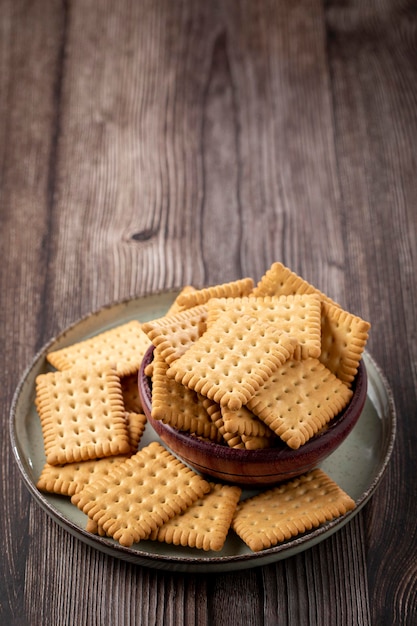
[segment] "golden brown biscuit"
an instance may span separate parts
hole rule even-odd
[[[121,456],[110,457],[88,461],[76,462],[63,465],[51,465],[47,463],[44,466],[37,482],[37,488],[44,492],[54,493],[66,496],[71,496],[84,487],[94,476],[111,474],[112,470],[119,464],[125,461],[131,455],[119,455]]]
[[[147,420],[146,415],[142,413],[129,412],[125,412],[125,418],[127,426],[130,444],[131,446],[132,452],[136,452],[137,450],[146,426]]]
[[[224,407],[221,408],[221,412],[225,431],[232,434],[237,434],[249,436],[266,437],[270,438],[275,436],[275,435],[268,426],[246,407],[242,406],[241,408],[235,411],[231,411]]]
[[[319,468],[310,472],[282,485],[263,492],[256,496],[240,503],[237,508],[232,524],[234,530],[253,551],[259,551],[268,548],[321,525],[346,513],[355,507],[355,502]]]
[[[167,375],[186,386],[232,410],[238,409],[248,401],[277,367],[288,359],[293,354],[297,341],[278,331],[273,325],[266,325],[254,316],[242,315],[231,312],[221,315],[214,325],[178,359],[173,362],[168,370]]]
[[[245,278],[230,282],[212,286],[197,290],[191,291],[188,293],[180,294],[177,299],[178,306],[183,310],[199,305],[205,304],[210,298],[217,297],[238,297],[248,295],[253,290],[253,280],[250,278]]]
[[[290,448],[297,449],[312,437],[327,423],[343,409],[349,401],[352,395],[352,391],[338,379],[317,359],[307,359],[299,361],[287,361],[271,375],[268,381],[259,389],[248,403],[248,408],[267,424]]]
[[[154,419],[159,420],[179,430],[183,430],[216,441],[220,439],[218,431],[209,416],[203,404],[195,391],[167,377],[168,365],[159,353],[159,349],[154,350],[154,368],[152,382],[152,405],[151,414]]]
[[[319,360],[342,381],[350,386],[356,376],[361,358],[368,338],[370,323],[342,309],[327,302],[322,302],[322,348]]]
[[[78,493],[71,500],[99,526],[102,531],[116,540],[122,545],[127,547],[147,537],[160,526],[176,515],[184,511],[194,502],[210,491],[210,485],[200,476],[177,459],[156,441],[141,450],[116,468],[111,477],[101,477],[89,483]]]
[[[207,304],[207,327],[213,325],[222,312],[234,311],[242,315],[254,315],[267,324],[273,324],[276,328],[292,337],[297,339],[299,346],[294,354],[293,358],[319,357],[321,350],[321,298],[316,292],[311,294],[300,294],[284,296],[272,296],[258,297],[250,296],[239,298],[212,298]]]
[[[66,370],[39,375],[36,380],[36,403],[41,423],[47,462],[54,465],[76,462],[90,459],[129,453],[131,449],[125,415],[120,379],[112,367],[106,366],[102,371],[94,370]]]
[[[285,266],[280,262],[274,262],[271,266],[253,289],[253,296],[268,296],[302,294],[318,293],[322,300],[333,302],[330,298],[307,281]]]
[[[143,357],[151,342],[143,331],[139,322],[134,320],[83,341],[55,351],[49,352],[46,357],[49,363],[59,370],[67,370],[73,367],[86,369],[91,367],[99,370],[105,365],[111,365],[115,367],[118,375],[122,377],[137,373],[140,367]]]
[[[202,498],[193,503],[185,512],[171,519],[151,534],[151,539],[170,544],[186,546],[200,549],[218,551],[223,548],[237,504],[241,494],[241,489],[235,486],[211,483],[211,491]]]

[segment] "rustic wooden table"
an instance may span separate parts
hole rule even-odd
[[[1,328],[2,384],[0,389],[3,432],[1,443],[1,542],[0,623],[13,625],[168,624],[414,625],[417,621],[416,482],[415,478],[417,342],[416,312],[417,132],[417,27],[415,5],[411,0],[372,0],[367,3],[307,0],[277,2],[180,0],[97,2],[90,0],[3,0],[0,4],[0,104]],[[397,439],[391,462],[373,498],[352,522],[324,542],[287,560],[244,571],[203,575],[159,571],[131,564],[95,551],[59,527],[31,498],[22,481],[12,453],[7,426],[14,391],[28,364],[47,340],[84,315],[118,299],[144,295],[190,283],[200,286],[247,276],[257,279],[278,259],[348,308],[373,323],[367,348],[383,370],[394,393],[398,417]]]

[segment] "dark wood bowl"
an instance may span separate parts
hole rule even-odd
[[[177,430],[159,420],[153,419],[151,415],[152,397],[151,381],[144,373],[146,366],[152,361],[154,349],[151,345],[144,358],[138,377],[139,392],[144,411],[149,422],[167,448],[187,464],[202,474],[219,480],[246,486],[261,487],[284,481],[306,472],[317,466],[343,442],[356,424],[365,404],[367,393],[367,371],[361,360],[353,386],[353,396],[347,407],[332,420],[328,428],[311,439],[297,450],[290,449],[283,441],[272,448],[257,450],[234,449],[227,446],[203,440],[189,433]]]

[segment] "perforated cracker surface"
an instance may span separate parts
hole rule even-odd
[[[255,317],[230,313],[222,315],[206,332],[203,336],[190,347],[184,355],[172,363],[168,371],[168,376],[232,410],[238,409],[249,400],[275,369],[293,354],[296,342],[270,325],[266,325]]]
[[[46,355],[49,363],[59,370],[67,370],[73,367],[84,368],[90,367],[99,368],[109,364],[115,366],[117,373],[122,377],[138,372],[143,356],[152,343],[143,331],[139,322],[135,320],[117,327],[86,340],[55,351],[50,352]]]
[[[344,310],[329,303],[322,303],[322,345],[320,361],[342,381],[350,385],[356,376],[361,358],[368,338],[370,323]]]
[[[353,509],[355,504],[351,497],[346,493],[320,469],[316,469],[283,485],[269,490],[239,504],[232,523],[232,527],[245,543],[254,551],[258,551],[271,547],[338,517]]]
[[[210,491],[209,483],[182,463],[157,442],[153,442],[128,459],[116,469],[111,478],[100,478],[90,483],[75,496],[77,506],[93,520],[103,532],[111,536],[123,546],[129,546],[149,536],[156,528],[183,511],[199,498]]]
[[[131,455],[121,455],[117,456],[65,464],[66,465],[51,465],[47,463],[44,466],[37,482],[37,488],[43,491],[67,496],[71,496],[84,487],[94,476],[111,474],[112,470],[119,464],[125,461]]]
[[[259,320],[263,320],[267,324],[273,324],[276,328],[292,337],[297,338],[299,345],[296,353],[298,358],[319,357],[321,349],[321,298],[316,292],[309,294],[303,294],[259,297],[249,296],[241,298],[213,298],[207,304],[207,322],[208,328],[214,323],[222,312],[235,311],[243,315],[256,315]]]
[[[305,443],[346,406],[352,395],[352,391],[332,374],[318,359],[307,359],[299,361],[288,361],[276,370],[248,403],[248,408],[266,423],[289,447],[296,449]]]
[[[253,296],[260,296],[288,295],[299,294],[310,294],[315,293],[319,295],[321,300],[330,302],[336,304],[332,299],[291,270],[279,262],[275,262],[265,273],[253,290]]]
[[[39,375],[36,380],[36,403],[41,423],[47,462],[54,465],[128,453],[131,451],[120,382],[119,378],[113,369],[107,366],[102,371],[92,370],[66,370]]]
[[[223,548],[241,492],[240,487],[211,483],[211,492],[199,499],[182,514],[172,519],[151,534],[151,539],[156,540],[170,544],[179,545],[208,550],[218,551]]]

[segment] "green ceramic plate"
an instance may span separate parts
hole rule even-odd
[[[330,536],[351,520],[372,496],[379,483],[389,461],[394,443],[396,422],[395,411],[392,395],[380,370],[367,351],[363,356],[368,375],[368,393],[365,406],[357,424],[346,440],[321,466],[356,502],[356,509],[340,518],[275,547],[254,554],[231,531],[222,552],[210,552],[167,545],[157,542],[143,541],[127,549],[112,540],[85,532],[86,516],[70,503],[68,498],[40,493],[35,485],[45,462],[42,433],[38,416],[34,406],[36,375],[50,370],[45,357],[47,352],[87,338],[133,319],[144,321],[163,316],[178,292],[169,292],[120,302],[107,306],[77,322],[47,344],[37,355],[25,373],[15,393],[10,416],[10,433],[13,452],[24,481],[31,494],[48,515],[75,537],[96,549],[120,559],[159,569],[193,572],[225,572],[265,565],[294,555],[307,549]],[[148,424],[142,439],[141,447],[159,438]],[[245,496],[257,492],[245,492]]]

